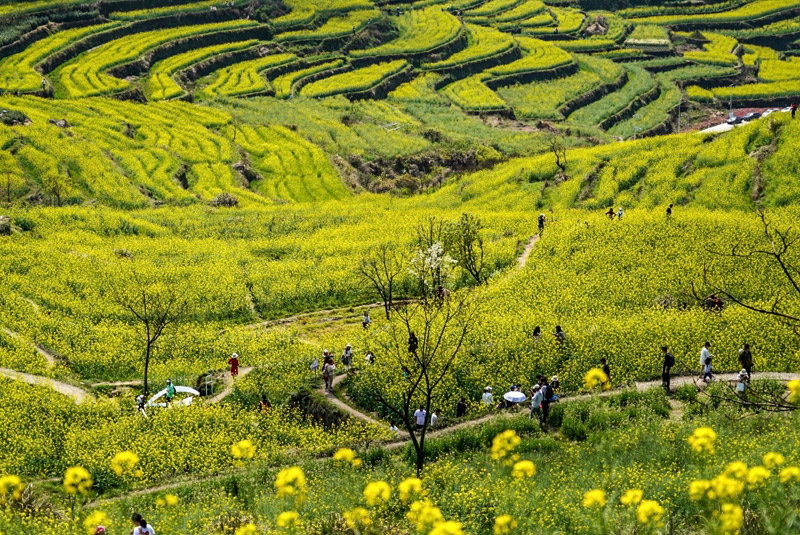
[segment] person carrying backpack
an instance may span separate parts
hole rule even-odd
[[[663,359],[662,374],[662,384],[668,394],[670,391],[671,369],[675,364],[675,360],[673,355],[669,351],[667,346],[662,346]]]
[[[741,366],[746,372],[748,381],[750,380],[753,366],[753,360],[752,355],[749,344],[744,344],[743,349],[739,350],[739,354],[738,359]]]
[[[541,235],[543,232],[545,224],[545,220],[546,220],[545,216],[542,212],[538,217],[538,224],[539,234]]]
[[[171,405],[176,394],[176,390],[170,379],[167,380],[166,397],[166,401],[167,405]]]

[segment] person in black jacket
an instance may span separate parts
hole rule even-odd
[[[674,356],[670,353],[667,346],[662,346],[663,361],[662,370],[662,383],[667,393],[671,392],[670,391],[671,369],[674,366],[675,362]]]

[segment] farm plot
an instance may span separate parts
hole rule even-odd
[[[670,120],[670,115],[675,108],[680,105],[683,99],[681,92],[669,79],[665,74],[656,76],[661,90],[659,98],[639,109],[635,116],[618,123],[608,130],[609,134],[621,137],[625,139],[641,134],[647,134],[656,128]]]
[[[404,59],[372,65],[312,82],[302,88],[300,95],[305,96],[319,98],[341,94],[345,94],[364,91],[374,88],[387,78],[408,68],[409,64]]]
[[[736,39],[723,35],[704,31],[703,35],[709,42],[703,45],[703,51],[689,51],[684,53],[685,58],[699,63],[729,66],[733,66],[738,64],[738,57],[732,53],[737,45]]]
[[[682,14],[646,17],[633,19],[637,22],[643,22],[667,26],[676,25],[694,25],[710,27],[718,23],[725,23],[749,21],[782,12],[800,8],[800,0],[756,0],[731,10],[714,13]]]
[[[443,93],[455,104],[464,110],[470,112],[491,112],[507,110],[509,108],[508,104],[493,91],[486,86],[483,82],[484,75],[475,75],[455,82],[447,86],[443,89]]]
[[[255,94],[269,90],[271,85],[262,77],[261,73],[268,69],[286,64],[296,60],[297,56],[293,54],[274,54],[238,63],[222,68],[213,75],[213,81],[198,94],[208,97],[219,96],[225,96],[229,97]]]
[[[518,42],[525,54],[521,59],[491,68],[486,71],[493,76],[501,77],[530,72],[550,69],[574,63],[572,56],[567,52],[549,42],[527,37],[519,37]]]
[[[535,26],[528,28],[523,28],[522,32],[526,34],[538,35],[553,34],[573,34],[578,32],[582,27],[585,20],[585,16],[581,11],[571,8],[554,8],[549,9],[556,18],[554,28],[549,27]]]
[[[334,39],[358,33],[362,29],[380,19],[382,15],[378,10],[366,10],[364,11],[354,11],[342,16],[337,16],[331,18],[318,28],[311,30],[301,30],[283,33],[276,36],[275,40],[279,42],[288,43],[304,41]]]
[[[109,19],[129,21],[176,15],[193,12],[206,11],[213,7],[220,6],[219,0],[205,0],[205,1],[176,5],[129,11],[113,12],[109,15]],[[234,7],[240,7],[248,4],[248,0],[234,0]]]
[[[655,89],[656,81],[644,68],[633,66],[625,66],[628,73],[628,82],[617,91],[611,93],[596,101],[573,112],[567,119],[571,122],[588,126],[597,126],[607,119],[622,111],[627,107]]]
[[[281,98],[290,98],[294,93],[294,85],[304,78],[326,71],[342,67],[345,63],[344,59],[334,59],[334,60],[321,63],[300,70],[288,72],[277,77],[272,81],[275,92],[275,96]]]
[[[468,46],[445,59],[432,63],[426,63],[421,66],[423,70],[441,70],[455,67],[495,56],[509,50],[515,46],[513,36],[489,27],[467,24],[468,36]]]
[[[649,50],[666,50],[670,49],[672,45],[668,30],[661,26],[646,24],[637,24],[625,40],[624,45],[631,48],[637,48]]]

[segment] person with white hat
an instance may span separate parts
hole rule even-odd
[[[237,353],[233,353],[231,357],[228,361],[228,363],[230,366],[230,371],[232,378],[236,378],[238,376],[239,360]]]
[[[491,386],[487,386],[484,390],[484,392],[482,396],[482,400],[483,404],[491,406],[493,403],[492,387]]]
[[[346,371],[349,371],[351,367],[353,358],[353,354],[352,347],[349,342],[346,346],[342,356],[342,362],[344,365]]]

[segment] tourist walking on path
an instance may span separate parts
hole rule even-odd
[[[364,312],[364,313],[362,321],[362,325],[364,329],[368,329],[371,323],[371,319],[368,310]]]
[[[671,219],[672,216],[673,204],[671,204],[667,207],[666,212],[666,216],[668,220]]]
[[[315,376],[318,372],[319,368],[319,360],[315,357],[312,362],[310,368],[312,372],[313,372]]]
[[[335,365],[332,359],[326,359],[326,360],[323,366],[322,375],[325,384],[325,388],[326,392],[333,392],[332,384],[335,373]]]
[[[708,383],[715,380],[712,371],[712,357],[708,357],[705,362],[702,380]]]
[[[540,390],[542,393],[542,401],[541,405],[542,413],[541,423],[546,424],[549,416],[550,406],[552,399],[553,394],[550,386],[547,381],[546,377],[541,376],[540,381]]]
[[[348,343],[346,346],[344,351],[342,355],[342,362],[344,365],[346,371],[349,371],[352,365],[353,355],[351,344]]]
[[[426,421],[427,417],[427,413],[424,406],[420,406],[414,413],[415,422],[417,431],[422,430],[425,426]]]
[[[132,531],[132,535],[155,535],[154,529],[143,519],[142,515],[138,513],[134,513],[132,516],[132,520],[134,527]]]
[[[750,380],[753,366],[753,360],[752,355],[749,344],[744,344],[743,348],[739,350],[738,360],[740,365],[746,372],[748,381]]]
[[[466,403],[464,398],[462,396],[458,402],[456,406],[456,416],[457,418],[461,418],[465,416],[466,414],[467,408]]]
[[[542,424],[542,411],[543,395],[542,391],[541,386],[537,384],[533,388],[531,392],[532,401],[531,402],[531,411],[529,417],[529,419],[537,418],[540,424]]]
[[[675,363],[674,357],[669,351],[667,346],[662,346],[663,361],[662,368],[662,383],[667,393],[670,392],[671,370]]]
[[[701,380],[705,372],[706,361],[713,356],[710,352],[709,347],[710,349],[710,342],[706,341],[700,352],[700,361],[701,369],[700,374]]]
[[[234,378],[238,377],[239,363],[238,353],[233,353],[231,357],[228,361],[228,363],[230,366],[230,375]]]
[[[538,217],[538,225],[539,235],[541,236],[543,232],[545,225],[545,221],[546,219],[544,213],[541,213]]]

